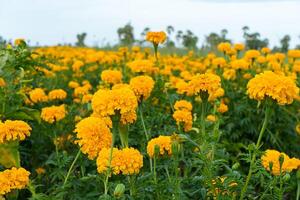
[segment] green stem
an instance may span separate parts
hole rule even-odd
[[[143,112],[142,107],[143,105],[142,102],[139,108],[139,111],[142,124],[144,130],[145,138],[146,136],[146,141],[148,142],[150,138],[149,139],[149,135],[146,128],[143,116]],[[152,160],[149,156],[149,159],[150,169],[152,173]]]
[[[154,183],[157,184],[157,180],[156,167],[156,156],[153,157],[154,161],[153,170],[154,179]]]
[[[68,171],[67,175],[63,184],[63,186],[64,188],[66,184],[70,175],[72,170],[73,170],[73,168],[81,153],[80,149],[79,149],[76,156],[73,161]]]
[[[241,200],[243,199],[247,190],[248,185],[252,175],[253,171],[253,169],[255,162],[257,150],[258,150],[260,146],[261,140],[266,129],[268,121],[269,121],[270,113],[270,107],[267,105],[265,112],[265,116],[262,127],[260,131],[260,133],[255,147],[257,148],[254,150],[250,164],[249,171],[247,176],[246,181],[243,188],[242,189],[240,199]]]
[[[300,180],[298,180],[297,183],[297,191],[296,200],[299,200],[300,198]]]
[[[205,125],[206,121],[205,123],[206,108],[206,100],[204,99],[202,99],[201,106],[201,133],[202,137],[204,137],[205,131]]]

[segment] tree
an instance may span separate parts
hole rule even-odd
[[[250,30],[248,26],[245,26],[242,28],[243,32],[243,36],[245,39],[245,44],[248,49],[260,49],[264,47],[268,46],[269,42],[268,39],[260,39],[260,33],[256,32],[251,33],[247,32]]]
[[[145,29],[141,32],[140,36],[141,34],[141,39],[137,42],[141,45],[143,45],[146,40],[145,39],[147,32],[151,31],[150,30],[150,29],[151,28],[148,27],[144,28]]]
[[[289,45],[291,38],[289,35],[285,35],[280,41],[281,45],[281,52],[287,52],[289,48]]]
[[[77,36],[77,43],[76,41],[75,45],[81,47],[85,46],[85,41],[87,34],[88,33],[83,32],[85,33],[77,34],[76,38]]]
[[[126,46],[132,46],[135,40],[134,37],[134,30],[133,25],[132,27],[130,23],[127,24],[123,27],[118,28],[117,32],[119,37],[120,44]]]
[[[167,26],[166,30],[168,34],[166,45],[168,48],[172,48],[175,47],[175,42],[171,40],[171,36],[172,34],[175,30],[173,26],[169,25],[170,26]]]
[[[194,35],[192,31],[188,30],[187,30],[185,34],[182,35],[182,45],[188,49],[196,49],[197,47],[198,37],[195,35]]]
[[[213,32],[211,33],[207,36],[205,38],[206,47],[210,49],[210,50],[214,50],[216,49],[218,44],[222,42],[227,42],[231,43],[231,40],[227,39],[226,36],[228,32],[226,29],[222,29],[220,35],[218,34]]]

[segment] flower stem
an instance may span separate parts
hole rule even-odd
[[[267,105],[265,112],[265,116],[262,127],[260,131],[260,133],[257,142],[255,146],[255,150],[254,150],[250,164],[249,171],[247,176],[246,181],[243,188],[242,189],[240,199],[241,200],[243,199],[247,190],[248,185],[252,175],[253,171],[253,169],[255,162],[257,150],[258,150],[260,146],[261,140],[266,129],[268,121],[269,121],[270,113],[270,107]]]
[[[72,171],[75,164],[79,157],[81,153],[80,149],[79,149],[76,156],[73,161],[69,169],[63,185],[64,188],[66,184],[70,175],[71,171]]]

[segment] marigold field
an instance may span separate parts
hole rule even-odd
[[[147,32],[146,37],[149,47],[120,47],[114,50],[69,46],[29,47],[25,41],[20,38],[0,49],[0,199],[15,200],[87,200],[110,199],[155,199],[159,200],[214,199],[300,199],[300,98],[299,94],[300,74],[300,50],[289,49],[286,53],[275,52],[266,47],[256,50],[247,48],[244,44],[219,43],[215,51],[207,53],[195,50],[182,54],[160,50],[168,35],[163,32]]]

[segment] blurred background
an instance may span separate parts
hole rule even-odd
[[[1,40],[9,41],[18,38],[24,38],[32,45],[47,45],[68,44],[81,46],[85,45],[103,47],[111,47],[119,44],[126,45],[143,44],[144,35],[148,30],[157,31],[165,30],[170,37],[167,45],[174,45],[178,47],[199,48],[223,41],[231,40],[231,42],[254,42],[254,47],[267,45],[273,48],[282,48],[287,45],[291,48],[297,47],[300,43],[300,0],[153,0],[149,1],[141,0],[0,0],[0,32]]]

